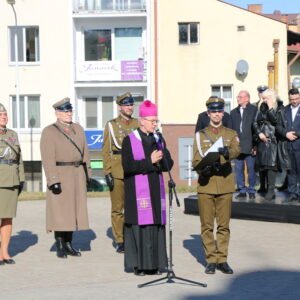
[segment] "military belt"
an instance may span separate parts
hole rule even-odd
[[[6,165],[18,164],[18,161],[16,160],[10,159],[6,160],[8,159],[0,159],[0,164],[8,164]]]
[[[121,154],[121,151],[119,150],[114,150],[111,152],[115,155]]]
[[[56,166],[71,166],[80,167],[78,166],[83,165],[83,162],[81,161],[76,161],[74,162],[56,162]]]

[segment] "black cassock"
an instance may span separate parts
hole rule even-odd
[[[159,174],[173,166],[173,161],[168,150],[164,148],[164,158],[159,164],[153,165],[151,161],[151,153],[157,149],[157,144],[153,134],[146,134],[138,129],[139,134],[140,134],[145,155],[145,159],[138,161],[134,159],[129,136],[124,139],[122,147],[122,162],[124,170],[125,196],[125,208],[124,212],[125,218],[124,234],[125,244],[125,269],[129,269],[136,268],[140,270],[156,270],[154,269],[164,270],[167,266],[166,242],[165,227],[161,219],[161,206],[160,185]],[[138,218],[136,200],[135,178],[134,175],[147,174],[148,177],[154,224],[148,225],[138,225]]]

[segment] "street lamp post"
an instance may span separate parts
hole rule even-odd
[[[18,51],[18,40],[17,31],[18,27],[17,22],[17,15],[14,7],[15,1],[16,0],[7,0],[7,2],[10,6],[11,5],[14,15],[15,19],[15,31],[14,35],[15,55],[15,69],[16,77],[15,81],[16,95],[16,116],[17,132],[19,135],[20,129],[20,104],[19,85],[19,70]]]

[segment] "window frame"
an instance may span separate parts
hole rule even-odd
[[[199,45],[200,43],[200,22],[178,22],[178,42],[180,46],[193,45]],[[185,43],[181,43],[180,40],[180,26],[182,25],[186,25],[188,26],[187,35],[187,42]],[[191,42],[191,24],[196,24],[197,26],[197,42]]]
[[[233,108],[233,84],[211,84],[211,95],[213,96],[217,96],[223,98],[225,102],[225,110],[226,112],[230,113],[230,112]],[[231,98],[225,98],[224,95],[224,88],[226,87],[230,87],[231,91]],[[213,89],[215,87],[221,88],[220,89],[220,95],[218,95],[214,94]],[[226,105],[229,105],[229,109],[230,110],[226,109],[228,106]]]
[[[22,31],[22,35],[23,39],[22,48],[24,60],[18,60],[18,65],[39,65],[40,63],[40,30],[39,26],[35,25],[31,25],[27,26],[17,26],[17,29],[21,29]],[[26,29],[28,28],[33,28],[38,29],[38,34],[35,38],[35,44],[36,58],[37,56],[36,61],[26,61],[27,56],[26,53]],[[12,36],[12,29],[15,29],[16,26],[8,26],[8,43],[9,47],[8,56],[9,65],[13,65],[14,67],[17,63],[15,59],[15,61],[12,60],[12,51],[15,51],[15,43],[14,39],[15,37],[14,33]],[[18,36],[18,44],[19,42],[20,36]],[[18,55],[19,57],[19,52]]]
[[[24,121],[25,127],[21,127],[21,124],[20,127],[20,132],[25,133],[31,132],[36,133],[40,133],[41,131],[42,125],[41,106],[41,95],[39,94],[29,94],[23,95],[19,95],[19,101],[21,97],[24,97],[24,113],[23,111],[24,117]],[[34,128],[29,127],[28,110],[28,98],[30,97],[38,97],[39,99],[39,109],[40,127],[32,127]],[[14,119],[14,110],[13,101],[14,97],[16,100],[16,95],[10,95],[9,97],[10,103],[9,103],[11,115],[9,118],[10,127],[14,130],[17,130],[17,127],[13,127]],[[21,115],[21,110],[20,113]]]

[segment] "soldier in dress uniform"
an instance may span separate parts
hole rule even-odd
[[[72,122],[73,109],[69,98],[64,98],[53,105],[57,119],[56,123],[47,126],[42,132],[40,145],[42,161],[46,177],[47,183],[46,214],[46,228],[48,232],[54,231],[55,240],[57,249],[56,253],[59,258],[67,258],[67,255],[76,256],[81,256],[81,253],[72,247],[72,241],[73,231],[89,229],[86,190],[86,185],[91,175],[90,163],[87,145],[83,128],[78,124]]]
[[[118,105],[119,111],[119,115],[118,117],[107,122],[104,132],[103,157],[106,180],[110,189],[111,203],[111,214],[112,230],[114,238],[114,242],[116,243],[116,250],[119,254],[124,252],[124,239],[123,235],[124,225],[124,173],[121,158],[121,147],[124,137],[139,127],[138,120],[132,117],[134,106],[134,100],[131,94],[128,92],[117,97],[116,102]]]
[[[20,146],[16,132],[6,127],[8,120],[7,109],[0,103],[0,241],[1,239],[0,248],[0,265],[11,264],[15,264],[15,261],[10,256],[8,251],[12,230],[12,220],[16,215],[18,196],[22,190],[25,179],[24,170]]]
[[[201,224],[201,236],[207,262],[205,273],[210,274],[214,274],[216,269],[228,274],[234,273],[227,262],[228,248],[230,233],[229,224],[231,213],[232,196],[235,189],[235,182],[230,161],[236,158],[240,153],[239,139],[236,132],[222,125],[222,120],[224,113],[224,100],[220,98],[210,97],[206,103],[210,120],[209,126],[204,129],[197,132],[194,143],[192,165],[199,175],[197,190],[198,194],[198,202]],[[220,138],[222,143],[211,156],[205,155],[206,151]],[[216,242],[214,235],[214,225],[215,219],[217,224],[216,237]]]

